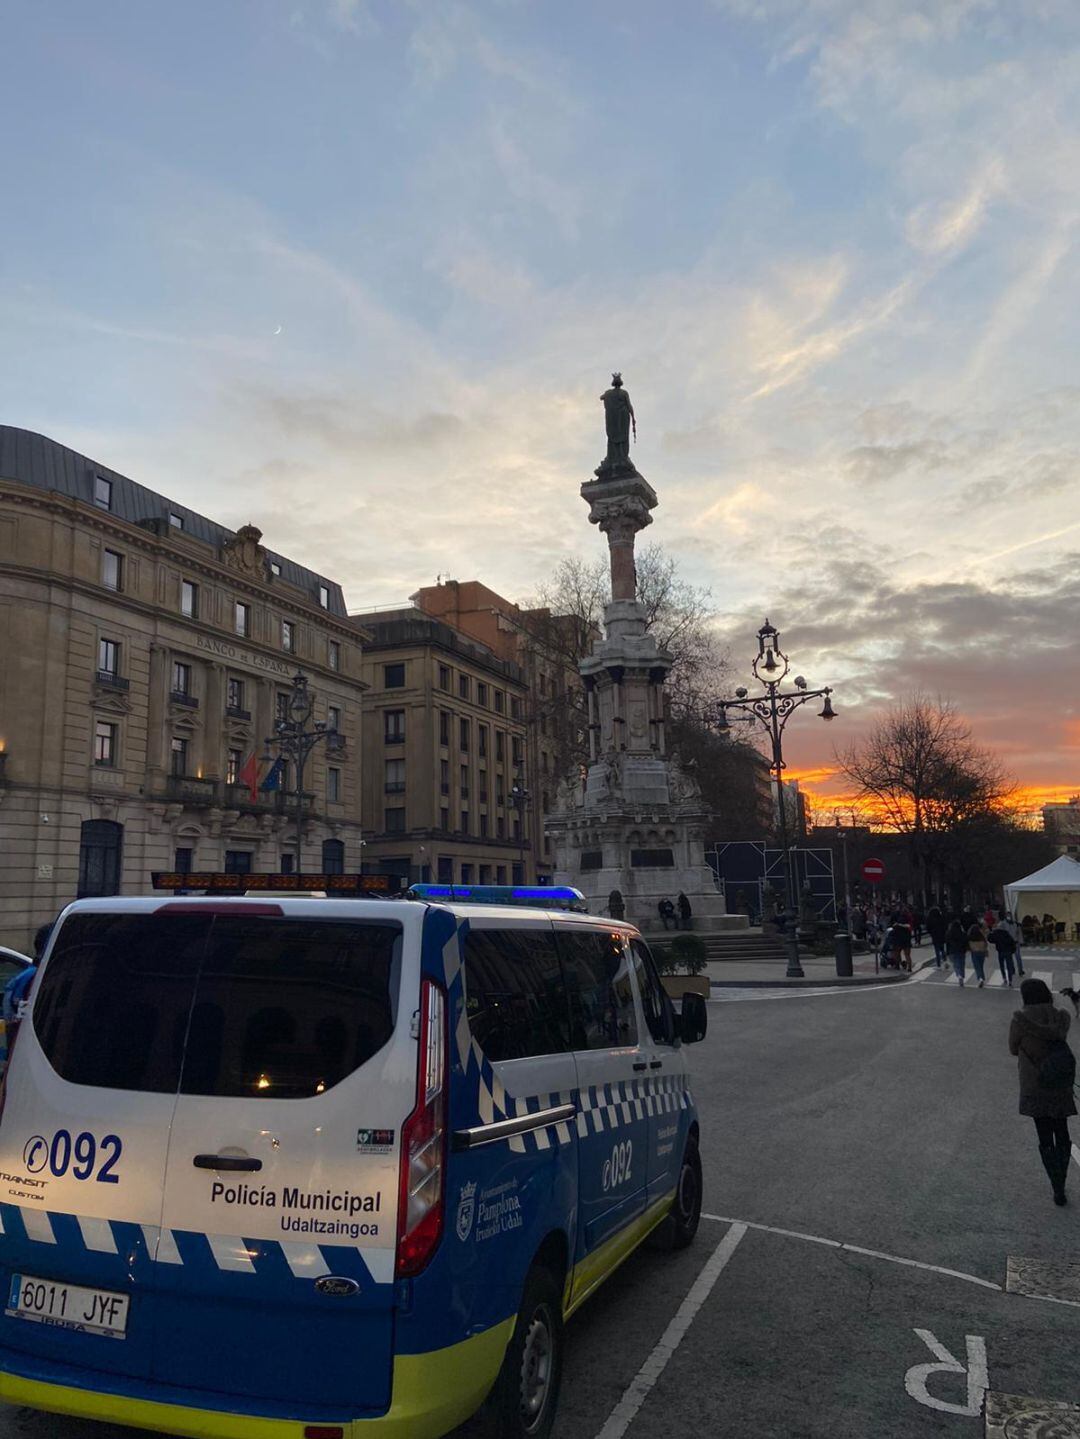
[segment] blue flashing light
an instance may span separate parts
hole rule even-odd
[[[407,898],[431,901],[456,901],[465,900],[480,904],[530,906],[551,909],[564,909],[571,908],[585,910],[586,902],[581,892],[570,886],[505,886],[501,885],[459,886],[447,884],[415,883],[409,887]]]
[[[582,893],[572,887],[534,886],[532,887],[514,887],[512,891],[512,899],[545,902],[557,901],[570,902],[583,899]]]

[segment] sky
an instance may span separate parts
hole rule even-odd
[[[836,723],[793,720],[786,752],[825,808],[846,803],[833,756],[891,702],[917,690],[952,700],[1018,779],[1029,802],[1080,790],[1080,385],[1075,334],[1080,306],[1080,7],[1072,0],[421,0],[195,0],[176,7],[131,0],[6,0],[0,119],[0,420],[44,433],[229,525],[257,523],[270,546],[341,581],[353,608],[398,603],[437,575],[481,579],[513,600],[528,600],[564,556],[595,556],[599,542],[577,490],[605,453],[601,392],[619,368],[638,414],[637,464],[661,498],[650,531],[694,583],[708,586],[739,683],[766,614],[809,683],[835,685]]]

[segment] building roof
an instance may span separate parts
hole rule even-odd
[[[0,425],[0,479],[14,481],[48,492],[58,493],[94,507],[94,477],[103,477],[112,483],[111,516],[140,526],[151,520],[167,520],[171,513],[183,518],[183,533],[217,547],[234,537],[234,532],[181,504],[157,493],[46,436],[12,426]],[[341,585],[269,550],[268,557],[281,566],[281,579],[310,594],[316,604],[320,584],[329,591],[328,612],[343,619],[347,614]]]
[[[349,617],[366,630],[370,638],[365,641],[365,653],[414,645],[430,645],[452,652],[514,683],[525,684],[524,672],[518,664],[500,658],[488,647],[446,624],[410,606],[394,611],[360,612]]]

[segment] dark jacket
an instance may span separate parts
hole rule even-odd
[[[947,927],[947,922],[940,909],[935,906],[928,910],[925,921],[925,928],[934,942],[940,943],[944,940]]]
[[[989,933],[989,940],[995,947],[999,955],[1013,955],[1017,947],[1014,937],[1000,923]]]
[[[953,921],[946,930],[945,941],[947,952],[951,955],[965,955],[968,951],[968,941],[966,929],[957,921]]]
[[[1011,1054],[1018,1057],[1020,1094],[1019,1113],[1034,1118],[1065,1118],[1075,1115],[1077,1111],[1071,1087],[1062,1089],[1047,1089],[1040,1084],[1038,1071],[1054,1040],[1064,1039],[1070,1026],[1071,1018],[1064,1010],[1056,1008],[1052,1003],[1026,1006],[1013,1014],[1009,1034],[1009,1049]]]

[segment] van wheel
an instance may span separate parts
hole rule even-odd
[[[700,1220],[702,1200],[702,1171],[697,1141],[692,1137],[687,1140],[672,1208],[667,1217],[650,1235],[650,1248],[665,1252],[686,1248],[693,1242]]]
[[[486,1439],[547,1439],[553,1426],[561,1380],[563,1355],[562,1288],[548,1269],[536,1267],[528,1275],[513,1334],[495,1385],[479,1414],[478,1433]]]

